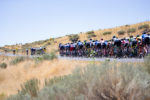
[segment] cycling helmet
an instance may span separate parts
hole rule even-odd
[[[113,36],[113,38],[116,38],[116,36]]]

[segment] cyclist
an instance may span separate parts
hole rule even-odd
[[[120,58],[122,55],[121,44],[121,40],[116,37],[115,39],[114,37],[114,52],[115,56]]]

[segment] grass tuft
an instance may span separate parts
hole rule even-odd
[[[91,37],[96,37],[95,33],[93,32],[95,31],[90,31],[86,32],[88,40],[89,39],[93,38]]]
[[[3,62],[3,63],[0,64],[0,68],[5,69],[7,68],[7,64]]]
[[[136,32],[136,28],[130,28],[130,30],[129,28],[127,32],[129,33],[133,33]]]
[[[57,59],[57,56],[55,52],[51,52],[50,54],[45,54],[41,56],[32,58],[37,62],[37,63],[42,61],[45,60],[52,60]]]
[[[74,42],[78,41],[79,37],[79,35],[77,34],[72,34],[68,36],[70,41]]]
[[[118,30],[118,35],[124,35],[125,33],[125,31],[124,30],[120,30],[119,32]]]
[[[20,93],[24,95],[28,93],[30,95],[32,96],[30,97],[36,97],[38,93],[39,89],[39,81],[36,79],[32,79],[28,81],[22,85],[21,86],[21,91],[19,91]]]
[[[17,57],[10,62],[10,64],[15,65],[19,63],[24,61],[25,59],[25,57],[21,56],[19,57]]]
[[[141,25],[137,28],[140,30],[141,29],[148,29],[149,27],[149,25],[147,24],[143,24],[145,25]]]
[[[108,35],[112,33],[113,32],[104,32],[103,35]]]
[[[150,74],[150,55],[149,55],[145,57],[144,62],[144,66],[147,72]]]

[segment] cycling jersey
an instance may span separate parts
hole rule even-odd
[[[143,34],[142,37],[143,40],[145,38],[149,36],[147,34]]]

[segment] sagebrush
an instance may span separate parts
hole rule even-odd
[[[38,100],[149,100],[150,98],[150,83],[149,85],[150,79],[150,74],[148,74],[147,70],[145,70],[142,64],[135,64],[135,65],[127,63],[116,64],[116,62],[105,61],[105,62],[99,65],[93,64],[91,64],[84,68],[76,68],[73,72],[72,74],[51,79],[45,81],[45,87],[38,92],[36,97],[32,98],[29,92],[23,95],[24,94],[19,93],[8,98],[8,100],[31,100],[29,99]]]
[[[52,53],[41,55],[43,56],[33,57],[33,58],[36,62],[40,62],[44,60],[50,60],[57,59],[57,57],[56,52],[50,52]]]
[[[133,33],[136,32],[136,28],[130,28],[130,30],[129,28],[127,32],[129,33]]]
[[[68,36],[70,41],[74,42],[78,41],[79,37],[79,35],[77,34],[72,34]]]
[[[108,35],[112,33],[113,32],[104,32],[103,35]]]
[[[148,29],[149,27],[149,25],[147,24],[143,24],[145,25],[141,25],[137,28],[140,29]]]
[[[3,63],[0,64],[0,68],[5,69],[7,68],[7,64],[3,62]]]
[[[90,39],[93,37],[96,37],[95,33],[93,32],[95,31],[89,31],[85,34],[87,34],[87,38]]]
[[[13,59],[12,60],[10,63],[10,64],[14,65],[24,61],[26,58],[22,56],[18,56],[20,57],[16,57]]]
[[[118,30],[118,35],[124,35],[125,33],[125,31],[124,30],[120,30],[119,32]]]

